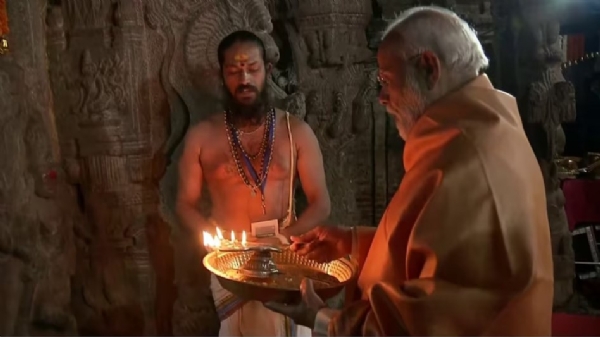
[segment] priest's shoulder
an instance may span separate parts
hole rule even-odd
[[[276,108],[277,117],[280,121],[280,123],[285,125],[286,121],[286,114],[289,113],[290,127],[294,136],[298,135],[299,136],[305,136],[308,134],[314,136],[314,132],[307,122],[299,118],[292,113],[278,108]]]
[[[190,125],[186,133],[185,140],[186,144],[188,143],[201,144],[205,142],[210,140],[220,129],[224,129],[224,123],[223,119],[222,114],[214,114],[195,123]]]

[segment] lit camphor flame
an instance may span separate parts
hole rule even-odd
[[[217,250],[221,248],[227,248],[232,249],[241,248],[245,248],[247,240],[245,231],[242,232],[242,237],[240,242],[236,238],[235,232],[231,231],[229,240],[224,239],[222,231],[217,227],[216,230],[216,235],[212,235],[204,230],[203,235],[203,242],[204,246],[210,250]]]
[[[203,233],[203,242],[204,246],[210,249],[215,249],[221,246],[221,240],[217,237],[219,236],[213,236],[207,232],[205,230]]]

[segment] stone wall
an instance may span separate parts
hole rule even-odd
[[[8,1],[8,15],[11,19],[10,46],[10,53],[0,56],[0,178],[0,313],[0,335],[72,335],[77,333],[76,322],[71,309],[71,278],[75,271],[74,230],[83,224],[74,189],[67,182],[65,173],[62,167],[55,123],[56,118],[47,70],[49,66],[46,54],[46,39],[44,25],[46,2],[37,0]]]

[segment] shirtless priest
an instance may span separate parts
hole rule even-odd
[[[347,307],[339,311],[326,308],[307,280],[303,281],[304,300],[299,306],[269,303],[265,306],[292,317],[300,324],[312,326],[317,334],[336,336],[550,336],[553,296],[553,268],[544,184],[540,169],[523,129],[515,98],[494,88],[486,76],[479,73],[488,61],[475,34],[464,21],[452,12],[434,7],[407,10],[386,31],[378,52],[381,89],[379,99],[396,121],[400,134],[406,141],[404,156],[406,174],[377,228],[361,227],[351,230],[334,227],[319,227],[293,240],[302,244],[291,246],[299,253],[317,260],[330,260],[352,253],[361,268],[356,295],[347,293]]]
[[[224,38],[218,48],[218,55],[226,97],[225,102],[226,110],[191,128],[186,136],[184,151],[179,163],[179,187],[177,201],[177,212],[181,220],[193,232],[207,231],[214,233],[217,225],[221,230],[262,234],[274,231],[277,226],[282,236],[301,235],[326,220],[330,211],[330,200],[326,186],[322,155],[315,135],[308,124],[271,105],[266,80],[272,65],[265,62],[265,49],[262,41],[251,32],[237,31]],[[258,302],[245,302],[223,289],[213,275],[211,282],[211,289],[221,322],[219,336],[273,336],[310,335],[310,329],[296,325],[285,316],[271,312]],[[292,206],[293,180],[298,175],[309,205],[297,220]],[[213,202],[210,218],[203,217],[197,208],[204,183]]]

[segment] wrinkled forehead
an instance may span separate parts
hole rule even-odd
[[[381,72],[397,72],[404,62],[401,51],[403,47],[402,41],[397,34],[389,33],[383,40],[379,46],[377,53],[377,58],[378,66]]]
[[[391,51],[389,47],[388,48],[380,46],[377,53],[377,60],[378,66],[380,73],[391,73],[396,71],[401,61],[401,59]]]
[[[237,66],[248,65],[263,61],[262,60],[262,55],[261,50],[255,43],[249,42],[239,42],[234,44],[224,52],[224,66]]]

